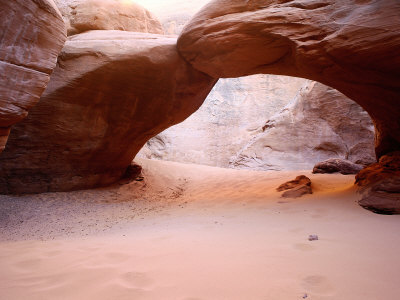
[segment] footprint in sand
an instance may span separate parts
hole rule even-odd
[[[112,264],[116,264],[121,263],[127,260],[132,256],[130,255],[125,253],[117,252],[110,252],[106,254],[105,255],[106,259],[107,257],[108,262]]]
[[[48,251],[44,253],[43,258],[47,258],[56,256],[62,253],[60,250],[51,250],[53,251]]]
[[[327,278],[323,276],[319,275],[311,275],[313,276],[308,276],[302,279],[302,285],[305,289],[308,292],[316,294],[322,296],[332,296],[334,292],[334,289]]]
[[[15,267],[25,269],[23,270],[30,269],[34,269],[38,267],[43,263],[43,259],[39,258],[31,258],[33,259],[28,259],[21,261],[18,262],[14,264]]]
[[[139,272],[125,272],[127,273],[123,273],[120,277],[127,286],[132,287],[140,288],[144,288],[148,287],[153,284],[153,280],[145,273]]]
[[[295,227],[297,228],[290,229],[289,232],[292,233],[299,233],[303,231],[305,229],[301,227]]]
[[[298,250],[305,251],[311,251],[317,248],[313,245],[304,243],[297,243],[293,245],[294,248]]]

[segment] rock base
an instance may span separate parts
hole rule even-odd
[[[400,214],[400,151],[396,151],[383,156],[380,158],[379,162],[369,166],[362,170],[356,177],[356,184],[359,189],[360,198],[358,202],[364,208],[376,213],[383,214]]]

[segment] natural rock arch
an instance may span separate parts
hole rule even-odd
[[[119,180],[134,156],[148,139],[164,129],[186,118],[199,107],[219,77],[235,77],[259,73],[296,76],[315,80],[337,89],[362,106],[372,117],[376,130],[376,151],[378,158],[400,149],[400,63],[399,2],[395,0],[346,1],[342,0],[291,1],[283,0],[215,0],[205,7],[187,26],[178,41],[178,52],[174,38],[117,31],[95,31],[76,35],[66,43],[48,88],[30,116],[15,127],[5,152],[0,156],[0,192],[7,193],[62,191],[106,185]],[[380,173],[400,178],[397,154],[381,161],[391,170]],[[379,192],[400,193],[399,183],[393,180],[388,184],[379,184]],[[358,182],[368,182],[368,170]],[[127,123],[122,124],[115,118],[119,114]],[[89,118],[80,117],[82,107]],[[89,82],[90,90],[84,87]],[[379,166],[371,170],[382,170]]]
[[[196,68],[214,77],[235,77],[260,73],[266,73],[302,77],[314,80],[335,88],[363,107],[370,115],[375,127],[375,151],[379,162],[363,170],[356,178],[356,182],[361,188],[361,205],[375,212],[390,213],[400,213],[400,23],[400,2],[395,0],[318,0],[314,1],[290,0],[214,0],[201,10],[185,28],[178,41],[178,48],[182,56]]]
[[[51,191],[65,191],[109,185],[117,181],[122,177],[133,158],[146,141],[166,128],[184,120],[200,106],[215,83],[215,79],[195,69],[180,57],[176,49],[176,38],[153,34],[122,31],[105,31],[99,30],[75,35],[67,41],[60,55],[56,69],[52,75],[51,80],[39,103],[30,112],[27,118],[14,126],[6,147],[0,158],[0,193],[37,193]]]
[[[235,77],[260,73],[264,73],[302,77],[318,81],[338,90],[359,104],[370,114],[376,129],[376,153],[378,157],[396,150],[400,149],[400,1],[392,0],[349,1],[339,0],[298,1],[266,0],[246,1],[242,0],[214,0],[202,9],[185,28],[178,41],[178,48],[182,56],[196,68],[216,78]]]

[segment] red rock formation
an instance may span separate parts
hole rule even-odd
[[[359,104],[370,114],[376,129],[376,152],[378,157],[400,148],[400,2],[396,0],[371,0],[367,1],[351,0],[325,0],[307,1],[257,0],[253,1],[237,0],[214,0],[199,12],[185,28],[178,41],[178,48],[181,54],[196,68],[214,77],[235,77],[259,73],[265,73],[303,77],[321,82],[338,90]]]
[[[0,121],[0,152],[4,149],[11,126],[26,117],[29,110],[37,103],[49,80],[49,76],[55,67],[58,55],[65,42],[66,36],[64,23],[60,14],[52,0],[16,0],[8,1],[0,1]]]
[[[374,212],[384,214],[400,214],[400,151],[396,151],[388,154],[381,157],[378,163],[373,164],[362,170],[356,177],[356,183],[359,188],[359,192],[361,196],[358,203],[365,208]]]
[[[121,178],[135,155],[147,140],[166,128],[184,120],[200,106],[213,86],[216,80],[194,69],[179,56],[176,49],[176,39],[159,35],[118,31],[92,31],[70,37],[60,55],[58,64],[53,74],[49,85],[39,103],[24,121],[18,124],[11,133],[8,146],[0,157],[0,193],[28,193],[52,191],[66,191],[74,189],[95,187],[110,184]]]
[[[285,191],[286,192],[282,193],[282,197],[287,198],[297,198],[302,196],[306,194],[312,194],[311,181],[307,176],[303,175],[299,175],[293,180],[292,180],[280,185],[276,190],[279,192],[281,191]]]
[[[129,0],[55,0],[60,9],[67,26],[68,35],[72,35],[92,30],[118,30],[159,34],[163,34],[162,25],[151,13],[141,6]]]

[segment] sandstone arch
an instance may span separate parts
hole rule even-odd
[[[27,118],[14,126],[7,145],[0,158],[0,193],[37,193],[51,191],[67,191],[76,189],[91,188],[112,184],[120,179],[136,154],[147,140],[168,127],[180,122],[196,110],[202,103],[213,86],[216,80],[198,71],[180,57],[176,49],[176,38],[153,34],[122,31],[103,31],[99,30],[75,35],[67,41],[59,57],[57,66],[49,84],[39,103],[31,111]]]
[[[400,2],[393,0],[348,1],[340,0],[293,1],[273,0],[214,0],[202,9],[185,28],[178,41],[178,48],[181,54],[196,68],[216,78],[235,77],[259,73],[265,73],[303,77],[321,82],[338,90],[359,104],[370,114],[376,129],[375,149],[378,157],[400,149]]]

